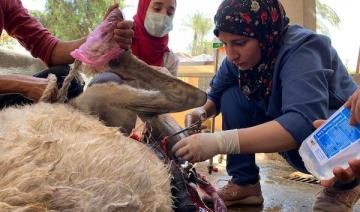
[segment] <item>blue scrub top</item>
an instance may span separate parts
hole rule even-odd
[[[314,120],[327,118],[335,111],[342,106],[345,102],[357,88],[337,54],[336,50],[331,46],[331,42],[329,38],[306,29],[298,25],[290,25],[283,38],[283,43],[278,55],[274,70],[272,86],[272,92],[267,105],[264,109],[267,115],[274,118],[277,121],[290,133],[299,144],[314,130],[312,123]],[[238,84],[238,68],[227,59],[224,60],[210,84],[211,89],[207,97],[216,104],[217,111],[220,111],[221,105],[220,99],[223,92],[234,85]],[[235,116],[238,111],[233,111]]]

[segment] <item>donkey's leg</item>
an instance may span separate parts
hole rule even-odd
[[[182,129],[173,117],[172,117],[168,114],[164,114],[156,116],[147,116],[143,114],[139,114],[139,116],[143,122],[145,122],[151,126],[152,132],[151,132],[153,137],[160,141],[166,136],[169,136],[174,134]],[[186,131],[175,136],[172,136],[168,138],[168,142],[166,148],[167,152],[166,153],[170,158],[178,162],[178,160],[171,151],[172,147],[179,141],[189,135],[187,133]]]
[[[184,162],[179,160],[170,152],[174,144],[182,138],[184,138],[187,134],[185,132],[169,138],[166,148],[166,154],[172,159],[170,162],[170,171],[172,176],[171,181],[172,189],[171,191],[173,196],[175,211],[185,211],[187,212],[196,211],[196,207],[193,203],[187,190],[186,182],[184,178],[182,173],[178,165]],[[159,142],[166,136],[172,135],[182,129],[172,117],[168,114],[161,115],[149,117],[140,114],[140,118],[145,122],[151,126],[151,133],[152,137],[156,139],[157,142]],[[160,145],[155,145],[154,149],[159,148]]]

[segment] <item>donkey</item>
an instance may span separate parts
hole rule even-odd
[[[157,119],[160,114],[185,110],[194,107],[201,106],[206,100],[206,94],[198,89],[170,76],[157,71],[136,58],[129,52],[125,52],[121,57],[108,63],[111,71],[126,78],[134,79],[142,89],[112,83],[93,86],[67,104],[52,104],[44,103],[8,108],[0,112],[0,183],[0,211],[160,211],[172,211],[172,206],[170,178],[168,167],[144,144],[136,142],[119,131],[119,127],[129,132],[134,126],[134,114],[139,116],[145,122]],[[163,130],[169,133],[178,130],[168,125],[159,125],[156,133],[161,134]]]

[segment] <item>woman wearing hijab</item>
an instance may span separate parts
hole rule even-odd
[[[176,0],[139,0],[137,12],[134,18],[134,37],[132,45],[132,53],[150,65],[162,67],[166,67],[173,76],[177,76],[178,59],[174,53],[168,48],[169,35],[167,34],[174,28],[172,23],[176,8]]]
[[[168,48],[169,34],[173,27],[173,20],[176,8],[176,0],[139,0],[138,5],[137,12],[134,17],[134,21],[133,25],[134,35],[131,46],[132,53],[139,58],[151,66],[160,67],[165,67],[173,76],[177,76],[177,72],[179,61],[176,55]],[[105,83],[111,81],[123,83],[123,80],[117,75],[110,72],[105,72],[94,77],[88,86],[99,83]]]
[[[312,122],[318,119],[325,119],[344,104],[357,87],[348,74],[335,49],[331,46],[330,39],[297,25],[289,25],[289,21],[281,4],[276,0],[223,0],[214,18],[215,24],[214,34],[221,40],[225,47],[227,56],[210,83],[211,88],[208,94],[208,99],[205,105],[187,114],[185,122],[189,125],[199,120],[203,121],[220,113],[223,120],[223,131],[214,133],[199,133],[185,138],[174,146],[173,152],[182,159],[196,162],[208,159],[218,154],[227,154],[227,170],[232,179],[226,186],[219,190],[219,194],[228,206],[236,204],[259,205],[263,203],[263,199],[259,179],[259,169],[255,162],[255,153],[281,152],[282,156],[296,169],[303,172],[307,171],[298,153],[298,149],[304,139],[314,131]],[[337,188],[329,189],[320,192],[314,205],[314,209],[324,210],[349,211],[359,198],[359,188],[357,180],[344,186],[338,183]]]

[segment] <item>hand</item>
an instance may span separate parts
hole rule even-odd
[[[201,132],[199,131],[206,128],[205,127],[200,124],[205,121],[207,118],[207,114],[205,110],[201,107],[194,109],[185,116],[185,127],[188,127],[192,125],[197,122],[199,123],[197,129],[191,130],[188,131],[189,135],[190,135]]]
[[[181,140],[175,145],[174,146],[172,150],[176,156],[182,158],[180,159],[186,160],[192,162],[198,162],[203,161],[207,159],[209,159],[218,154],[220,154],[220,152],[218,144],[217,144],[215,135],[212,133],[198,133],[185,138]]]
[[[360,89],[357,89],[351,96],[345,104],[344,106],[351,109],[351,113],[350,122],[351,125],[356,125],[354,124],[360,123]]]
[[[27,98],[35,102],[37,102],[41,97],[47,86],[49,81],[45,78],[29,77],[28,79],[28,83],[24,84],[23,85],[23,91],[21,94]],[[51,99],[51,101],[55,100],[57,96],[57,94],[55,93],[53,93]]]
[[[115,41],[118,43],[121,48],[127,50],[131,48],[132,40],[134,36],[134,31],[132,30],[133,24],[133,22],[132,21],[124,20],[122,13],[120,11],[120,19],[117,23],[116,27],[113,32]],[[109,7],[104,17],[104,21],[105,20],[112,10],[116,9],[120,6],[117,3]]]
[[[351,160],[347,163],[349,163],[349,167],[346,169],[340,168],[342,167],[337,167],[333,169],[334,177],[328,180],[323,180],[322,179],[321,184],[326,187],[331,187],[337,181],[339,181],[343,183],[347,183],[352,182],[355,178],[359,178],[360,176],[360,159],[355,159],[357,160]],[[316,128],[320,127],[325,121],[326,120],[316,120],[313,124]]]
[[[176,144],[174,146],[172,150],[174,154],[184,160],[192,162],[198,162],[203,161],[209,159],[218,154],[236,154],[240,153],[240,148],[239,137],[237,129],[233,129],[235,130],[230,130],[213,133],[200,133],[192,135],[181,140]]]
[[[133,25],[132,21],[122,20],[124,21],[120,21],[117,23],[117,27],[114,31],[114,37],[115,41],[119,44],[120,47],[126,50],[130,49],[132,44],[132,40],[134,36],[134,32],[132,28],[133,26]]]
[[[353,181],[355,179],[360,177],[360,159],[355,159],[357,160],[351,160],[347,163],[349,163],[349,167],[346,169],[340,168],[342,167],[337,167],[333,169],[334,177],[328,180],[323,180],[322,179],[321,184],[326,187],[331,187],[337,181],[339,181],[343,183],[349,183]]]

